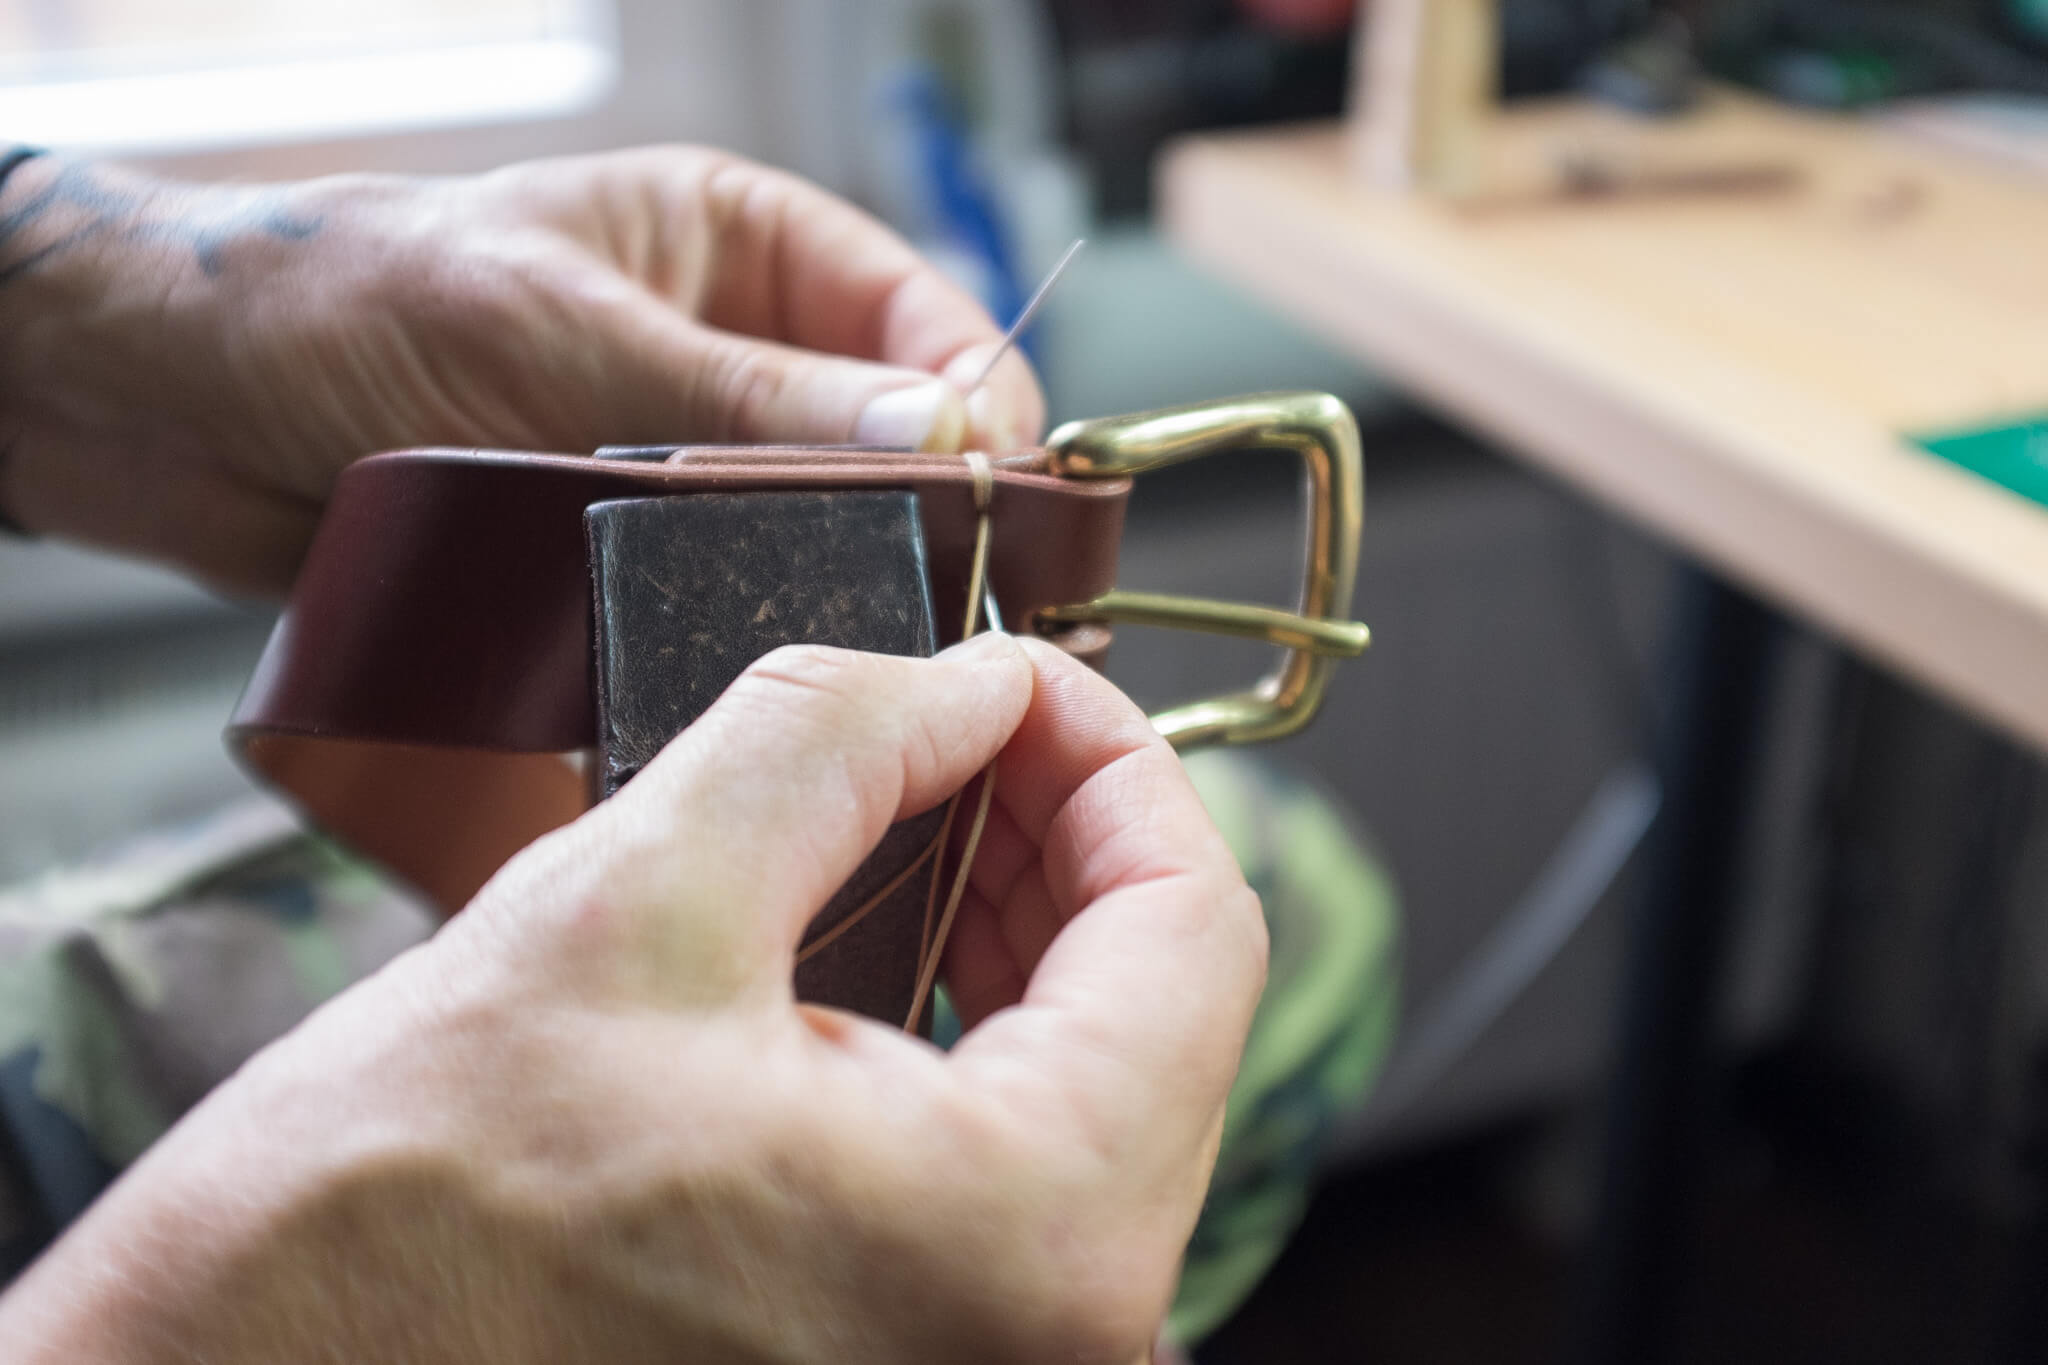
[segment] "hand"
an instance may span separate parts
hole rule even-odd
[[[1041,643],[986,635],[926,662],[803,648],[770,654],[614,799],[515,858],[438,937],[334,1002],[246,1067],[146,1156],[0,1303],[0,1341],[18,1343],[10,1361],[273,1360],[922,1362],[1133,1361],[1144,1357],[1162,1319],[1213,1160],[1227,1090],[1264,971],[1260,910],[1170,750],[1112,686]],[[793,1003],[793,954],[808,921],[892,820],[936,804],[1001,750],[997,799],[945,965],[969,1031],[951,1053],[861,1018]]]
[[[166,184],[108,168],[41,158],[16,170],[0,199],[0,506],[30,530],[74,536],[165,560],[236,591],[279,591],[290,582],[336,474],[351,460],[386,449],[431,444],[583,452],[604,444],[731,441],[1008,449],[1037,439],[1044,405],[1026,362],[1011,354],[966,405],[960,400],[1000,337],[984,311],[875,220],[803,181],[711,150],[662,148],[518,165],[482,177],[435,180],[350,176],[261,189]]]

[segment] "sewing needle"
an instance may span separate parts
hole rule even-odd
[[[1085,237],[1077,237],[1052,267],[1012,323],[980,373],[963,395],[963,399],[973,394],[988,380],[996,365],[1014,344],[1033,319],[1042,303],[1072,260],[1085,244]],[[988,628],[1000,634],[1005,629],[1001,613],[993,592],[992,583],[984,579],[982,600],[983,612]]]
[[[1086,238],[1076,238],[1052,267],[1014,320],[978,376],[962,396],[971,396],[987,381],[997,364],[1012,347],[1035,316],[1043,302],[1073,259],[1085,244]]]

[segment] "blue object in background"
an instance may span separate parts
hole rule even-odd
[[[971,143],[957,102],[934,71],[918,68],[903,78],[892,98],[911,122],[918,169],[936,228],[948,246],[974,261],[982,273],[982,301],[999,324],[1008,326],[1025,304],[1025,287],[1020,277],[1013,242],[992,190],[973,157]],[[1032,327],[1019,340],[1018,345],[1035,363],[1039,360]]]

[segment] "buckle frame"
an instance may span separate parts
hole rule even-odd
[[[1290,651],[1276,670],[1247,689],[1180,705],[1152,714],[1153,725],[1178,749],[1207,744],[1248,744],[1291,735],[1307,725],[1322,703],[1338,659],[1360,655],[1371,639],[1365,624],[1349,620],[1363,516],[1363,482],[1360,437],[1346,405],[1328,393],[1279,391],[1123,416],[1065,423],[1051,434],[1046,447],[1053,472],[1072,478],[1124,478],[1214,454],[1250,450],[1297,454],[1306,468],[1309,503],[1303,588],[1298,612],[1223,600],[1114,589],[1086,602],[1041,609],[1034,617],[1039,625],[1122,622],[1168,627],[1266,641]]]

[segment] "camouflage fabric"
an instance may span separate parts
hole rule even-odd
[[[431,932],[431,919],[413,899],[365,864],[298,826],[284,809],[259,799],[132,845],[104,861],[0,891],[0,1283],[19,1271],[123,1169],[213,1086],[318,1004]],[[1264,1274],[1299,1220],[1332,1123],[1361,1100],[1388,1047],[1394,1014],[1395,899],[1388,879],[1327,799],[1239,754],[1195,755],[1188,769],[1266,907],[1273,943],[1271,978],[1232,1094],[1213,1188],[1188,1252],[1170,1335],[1195,1342],[1226,1317]]]
[[[19,1271],[124,1168],[209,1090],[326,999],[431,932],[431,922],[413,899],[327,841],[303,832],[282,807],[252,799],[198,823],[147,837],[90,866],[61,870],[0,892],[0,1283]]]
[[[1191,755],[1186,764],[1204,802],[1264,905],[1271,942],[1269,977],[1232,1090],[1211,1190],[1185,1258],[1167,1335],[1180,1343],[1197,1343],[1229,1316],[1270,1268],[1305,1213],[1313,1178],[1339,1118],[1361,1105],[1391,1046],[1396,1021],[1398,904],[1391,879],[1331,798],[1241,752],[1213,751]]]

